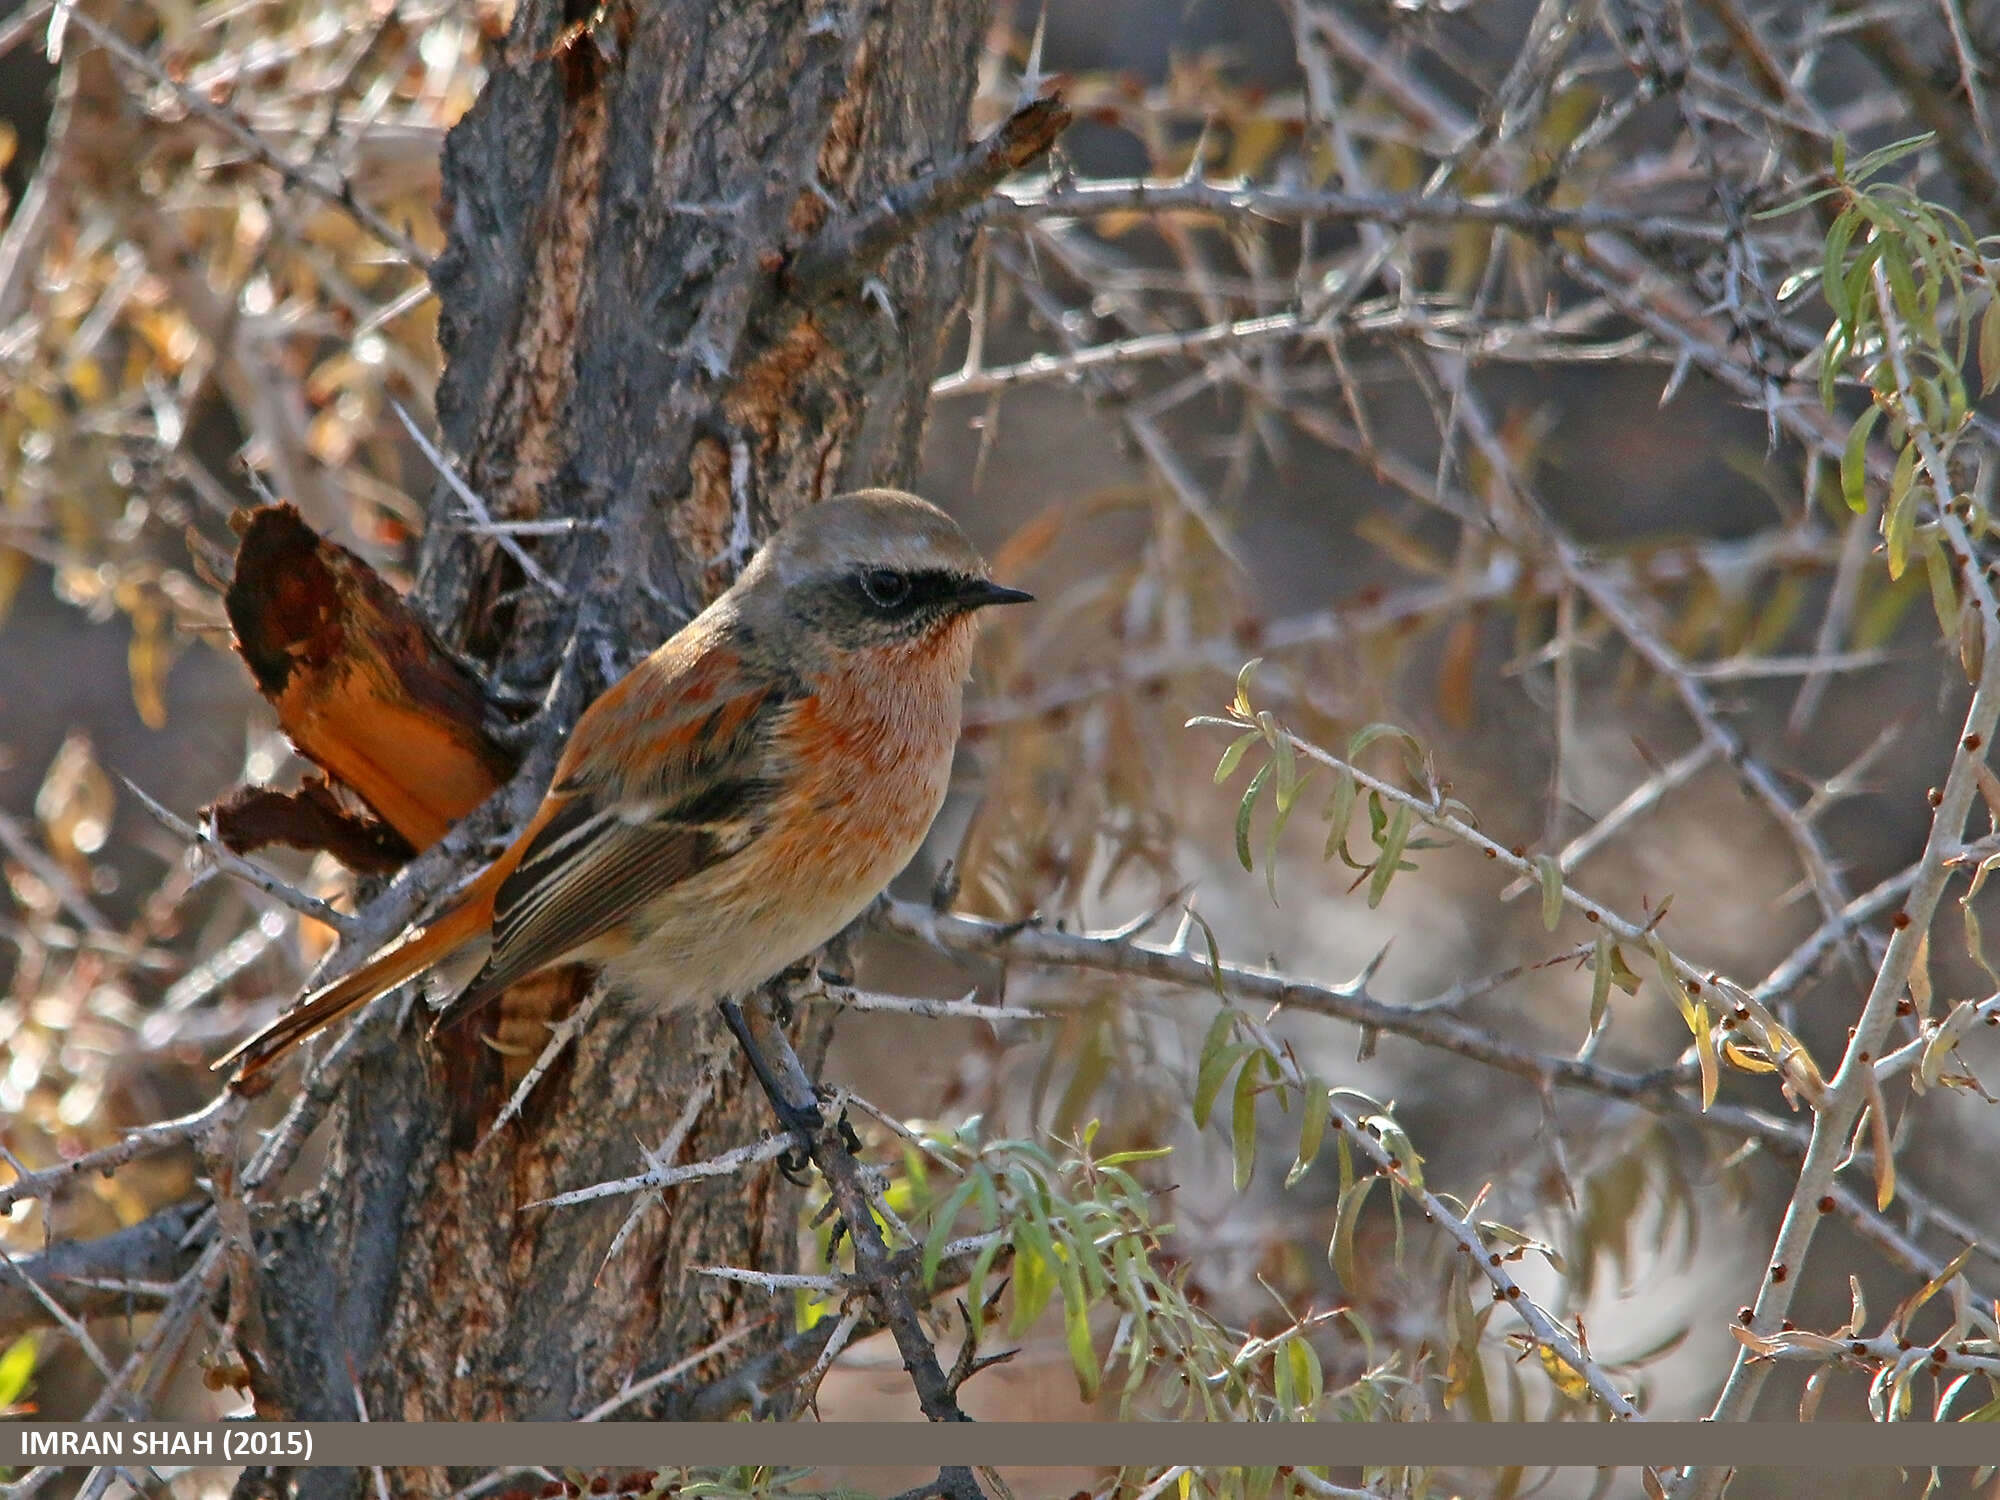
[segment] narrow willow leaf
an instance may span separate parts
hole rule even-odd
[[[1828,231],[1821,273],[1821,290],[1836,325],[1847,325],[1851,320],[1854,308],[1845,291],[1845,260],[1850,244],[1863,220],[1850,210],[1841,214]]]
[[[1905,444],[1893,474],[1883,522],[1883,532],[1886,543],[1888,572],[1892,580],[1901,579],[1906,567],[1918,509],[1913,491],[1917,449],[1915,441]]]
[[[1869,294],[1873,269],[1876,262],[1883,254],[1880,240],[1871,240],[1859,252],[1847,269],[1843,278],[1844,293],[1850,305],[1850,317],[1843,322],[1843,332],[1859,335],[1868,320],[1862,299]]]
[[[1334,1233],[1329,1245],[1328,1256],[1330,1266],[1340,1280],[1343,1291],[1352,1297],[1362,1285],[1354,1257],[1354,1236],[1361,1212],[1370,1191],[1379,1179],[1372,1174],[1355,1181],[1337,1200]]]
[[[1775,1074],[1778,1070],[1777,1065],[1759,1049],[1754,1049],[1726,1039],[1722,1045],[1722,1059],[1743,1071],[1760,1074]]]
[[[1938,1084],[1953,1053],[1961,1041],[1979,1021],[1979,1007],[1976,1001],[1965,1000],[1957,1003],[1926,1040],[1918,1066],[1911,1078],[1912,1091],[1919,1094]]]
[[[1214,774],[1214,784],[1221,785],[1235,773],[1250,746],[1258,741],[1260,737],[1257,733],[1251,732],[1243,735],[1229,745],[1222,754]]]
[[[1911,1320],[1922,1307],[1959,1275],[1970,1258],[1980,1248],[1977,1244],[1966,1246],[1929,1281],[1900,1305],[1890,1321],[1900,1337],[1907,1337]]]
[[[27,1389],[36,1368],[40,1339],[37,1333],[27,1332],[12,1340],[0,1355],[0,1408],[13,1406]]]
[[[1928,321],[1923,301],[1917,289],[1913,269],[1906,254],[1908,241],[1893,238],[1882,241],[1881,265],[1890,288],[1891,299],[1905,322],[1921,326]]]
[[[1849,508],[1858,514],[1867,510],[1866,480],[1866,448],[1868,440],[1882,413],[1882,408],[1872,405],[1855,421],[1849,432],[1843,451],[1840,467],[1841,492]]]
[[[1295,1160],[1286,1177],[1284,1185],[1288,1190],[1304,1177],[1315,1161],[1323,1139],[1324,1130],[1330,1111],[1330,1100],[1325,1082],[1314,1075],[1305,1079],[1300,1140]]]
[[[1090,1329],[1088,1304],[1080,1295],[1074,1303],[1065,1295],[1064,1317],[1066,1340],[1081,1396],[1086,1401],[1095,1400],[1100,1388],[1101,1372]]]
[[[1256,1050],[1253,1043],[1237,1042],[1220,1048],[1212,1054],[1205,1054],[1201,1061],[1194,1098],[1193,1119],[1197,1128],[1205,1129],[1222,1086],[1234,1066],[1242,1057]]]
[[[1928,1018],[1934,994],[1933,982],[1930,971],[1929,930],[1924,930],[1917,941],[1908,979],[1909,991],[1919,1016]]]
[[[1013,1316],[1010,1331],[1018,1338],[1041,1316],[1057,1289],[1054,1245],[1047,1226],[1031,1211],[1020,1218],[1014,1227]]]
[[[1245,718],[1250,718],[1253,714],[1249,694],[1254,675],[1258,667],[1262,665],[1263,657],[1250,659],[1240,670],[1237,678],[1234,704],[1235,710]]]
[[[969,1176],[962,1180],[933,1216],[933,1223],[922,1250],[921,1269],[923,1285],[928,1288],[934,1284],[944,1247],[952,1238],[958,1218],[978,1188],[978,1177]]]
[[[1560,923],[1563,908],[1564,878],[1560,863],[1554,855],[1538,854],[1531,861],[1536,871],[1541,891],[1541,916],[1546,930],[1553,932]]]
[[[1271,764],[1267,762],[1252,779],[1240,803],[1235,828],[1235,848],[1240,862],[1245,872],[1254,872],[1254,862],[1249,840],[1249,831],[1255,804],[1271,772]]]
[[[1818,392],[1823,406],[1830,411],[1835,409],[1837,402],[1837,385],[1840,374],[1845,366],[1849,349],[1849,340],[1841,325],[1836,323],[1828,332],[1822,343],[1819,356]]]
[[[1228,1043],[1234,1031],[1238,1013],[1231,1007],[1225,1004],[1212,1019],[1207,1029],[1198,1055],[1201,1066],[1205,1067],[1210,1057],[1220,1052]]]
[[[1980,321],[1978,353],[1983,395],[1991,394],[2000,384],[2000,289],[1990,295],[1987,307]]]
[[[1695,1009],[1696,1017],[1695,1044],[1697,1049],[1701,1091],[1701,1108],[1705,1112],[1711,1107],[1716,1097],[1719,1085],[1719,1064],[1716,1046],[1709,1032],[1706,1005],[1697,1005]]]
[[[1961,900],[1966,950],[1992,983],[2000,986],[2000,973],[1989,960],[1984,949],[1981,924],[1973,909],[1972,903],[1989,870],[2000,856],[1989,856],[1980,866],[1974,877],[1971,888]]]
[[[1926,568],[1934,610],[1942,632],[1949,636],[1954,630],[1958,618],[1959,606],[1949,550],[1939,541],[1925,548]]]
[[[1423,1158],[1406,1132],[1392,1116],[1382,1113],[1367,1115],[1362,1122],[1364,1128],[1372,1129],[1383,1147],[1393,1159],[1402,1177],[1413,1189],[1421,1190],[1424,1182],[1422,1168]]]
[[[1244,1061],[1238,1073],[1233,1095],[1231,1126],[1234,1189],[1240,1194],[1248,1185],[1254,1172],[1257,1143],[1256,1105],[1258,1089],[1269,1063],[1267,1055],[1261,1051],[1254,1051]]]
[[[1275,811],[1267,828],[1263,844],[1267,894],[1275,907],[1279,903],[1276,881],[1277,845],[1294,806],[1299,783],[1289,740],[1281,736],[1277,742],[1283,752],[1272,761],[1278,769],[1278,784],[1275,794]],[[1288,790],[1285,783],[1288,773],[1292,779]]]
[[[1611,951],[1612,982],[1628,995],[1636,995],[1644,983],[1642,976],[1629,965],[1620,946],[1613,944]]]
[[[1698,1039],[1702,1034],[1702,1017],[1706,1008],[1696,1006],[1690,997],[1675,967],[1669,950],[1657,931],[1646,933],[1646,939],[1660,977],[1690,1030]]]
[[[1296,795],[1300,781],[1293,744],[1288,734],[1269,711],[1260,711],[1257,717],[1266,739],[1272,749],[1276,773],[1275,789],[1277,804],[1281,813],[1288,813]]]
[[[1380,842],[1380,851],[1369,880],[1367,904],[1370,909],[1378,908],[1400,864],[1401,857],[1408,840],[1412,815],[1408,806],[1398,803]]]
[[[1358,785],[1351,773],[1343,769],[1336,773],[1335,784],[1324,813],[1330,826],[1322,859],[1329,861],[1339,852],[1344,853],[1345,838],[1358,792]]]
[[[1588,1028],[1588,1035],[1593,1035],[1600,1030],[1608,1013],[1608,1003],[1613,980],[1612,969],[1614,949],[1607,935],[1600,933],[1594,943],[1592,959],[1593,976]]]
[[[1309,1417],[1315,1412],[1324,1393],[1324,1376],[1320,1359],[1309,1341],[1302,1336],[1289,1339],[1283,1347],[1282,1357],[1289,1365],[1297,1413],[1303,1417]]]
[[[1174,1148],[1170,1145],[1135,1149],[1112,1153],[1095,1159],[1095,1166],[1106,1169],[1168,1158],[1173,1155]]]
[[[1896,1188],[1896,1171],[1892,1139],[1885,1102],[1873,1066],[1861,1068],[1866,1091],[1871,1145],[1875,1160],[1876,1197],[1878,1211],[1886,1209],[1894,1199]]]

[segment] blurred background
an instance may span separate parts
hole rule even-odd
[[[1683,1066],[1675,1107],[1530,1079],[1433,1046],[1290,1010],[1269,1021],[1304,1071],[1388,1105],[1424,1158],[1426,1182],[1542,1245],[1515,1269],[1655,1417],[1705,1416],[1730,1369],[1797,1164],[1695,1108],[1687,1026],[1654,979],[1592,1018],[1591,932],[1466,846],[1419,848],[1379,902],[1326,844],[1323,777],[1266,855],[1269,803],[1255,812],[1252,873],[1235,852],[1243,776],[1213,784],[1226,736],[1185,721],[1223,710],[1253,656],[1256,704],[1336,755],[1372,721],[1408,729],[1432,778],[1502,847],[1557,857],[1571,884],[1749,990],[1831,923],[1835,938],[1763,997],[1829,1072],[1865,997],[1897,901],[1865,897],[1918,859],[1969,692],[1925,569],[1883,567],[1879,497],[1848,509],[1814,382],[1828,310],[1812,285],[1825,223],[1769,213],[1820,182],[1837,135],[1857,154],[1929,128],[1940,140],[1893,170],[1990,233],[1997,6],[1972,3],[1426,4],[1279,0],[1002,0],[994,15],[972,134],[1051,80],[1078,115],[1049,174],[1009,186],[968,269],[968,310],[941,356],[921,490],[958,516],[1004,577],[1043,599],[988,632],[953,802],[898,894],[927,899],[949,864],[959,910],[1101,932],[1152,915],[1143,935],[1321,982],[1372,972],[1369,994],[1454,1020],[1520,1055],[1573,1055],[1622,1075]],[[64,41],[93,60],[51,65],[47,4],[0,15],[0,142],[7,202],[0,293],[0,1141],[34,1167],[199,1105],[214,1087],[204,1062],[292,996],[327,935],[189,855],[121,780],[187,817],[234,786],[300,772],[230,643],[215,584],[233,547],[229,516],[267,489],[405,584],[434,474],[394,409],[428,432],[440,356],[426,281],[324,194],[285,186],[253,137],[434,253],[437,150],[476,93],[506,6],[378,0],[78,3]],[[1335,1416],[1477,1416],[1451,1372],[1450,1242],[1405,1227],[1378,1193],[1331,1257],[1341,1186],[1329,1161],[1285,1185],[1298,1121],[1263,1110],[1258,1171],[1239,1192],[1226,1120],[1195,1128],[1189,1106],[1215,996],[1104,973],[994,965],[876,932],[857,948],[863,988],[1045,1007],[1037,1022],[846,1015],[824,1072],[895,1117],[1061,1142],[1097,1119],[1099,1151],[1172,1145],[1145,1180],[1170,1199],[1165,1246],[1197,1306],[1248,1337],[1341,1307],[1313,1336]],[[1991,1311],[1995,1111],[1971,1085],[1892,1098],[1901,1197],[1881,1218],[1941,1263],[1981,1240],[1965,1271]],[[131,1225],[188,1190],[197,1163],[169,1154],[13,1211],[9,1252]],[[1842,1325],[1856,1277],[1874,1330],[1923,1280],[1829,1215],[1791,1314],[1804,1330]],[[977,1417],[1117,1416],[1079,1395],[1058,1321],[965,1390]],[[877,1338],[844,1354],[819,1392],[826,1418],[917,1415],[894,1346]],[[1491,1416],[1577,1413],[1560,1375],[1508,1343],[1501,1317],[1480,1344]],[[1953,887],[1903,1030],[1995,989],[1962,933]],[[73,1342],[49,1330],[30,1342],[37,1414],[79,1415],[100,1377]],[[1267,197],[1154,211],[1117,187],[1133,178],[1255,184]],[[1894,1493],[1885,1475],[1745,1474],[1736,1495]],[[1720,1102],[1803,1129],[1774,1075],[1729,1070]],[[1991,402],[1973,404],[1959,461],[1982,508],[1993,477]],[[1867,1414],[1870,1373],[1832,1369],[1810,1392],[1823,1419]],[[1791,1362],[1766,1382],[1758,1416],[1795,1414],[1816,1364]],[[229,1409],[190,1359],[161,1409]],[[271,850],[286,877],[332,891],[338,870]],[[1995,1047],[1979,1026],[1958,1052],[1970,1076],[1991,1076]],[[1439,1492],[1494,1493],[1533,1477],[1442,1476]],[[1018,1493],[1068,1493],[1090,1477],[1022,1471]],[[1403,775],[1391,741],[1362,762]],[[1993,1399],[1982,1376],[1952,1416]]]

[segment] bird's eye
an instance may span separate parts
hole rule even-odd
[[[882,610],[893,610],[905,603],[911,594],[911,581],[905,573],[891,569],[875,568],[862,571],[859,580],[861,588],[871,604]]]

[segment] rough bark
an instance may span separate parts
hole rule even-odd
[[[784,281],[789,258],[818,230],[961,152],[982,0],[657,0],[592,7],[524,0],[480,101],[449,137],[443,164],[449,248],[434,267],[448,366],[437,400],[442,437],[496,517],[578,518],[576,531],[524,542],[565,593],[536,588],[490,539],[452,529],[460,504],[442,484],[434,498],[417,601],[439,633],[480,666],[501,701],[535,704],[558,679],[557,714],[566,714],[716,592],[776,521],[831,492],[911,478],[938,338],[960,294],[966,229],[940,221],[889,252],[860,291],[807,298]],[[640,1168],[638,1145],[664,1136],[705,1055],[726,1045],[709,1014],[670,1021],[601,1011],[566,1064],[544,1080],[524,1119],[475,1150],[453,1091],[467,1084],[407,1027],[376,1026],[333,1111],[331,1156],[319,1189],[272,1224],[248,1336],[261,1404],[301,1418],[352,1418],[358,1392],[376,1420],[574,1417],[745,1319],[775,1313],[765,1338],[732,1348],[732,1361],[778,1341],[787,1321],[763,1294],[690,1275],[690,1267],[724,1262],[781,1269],[793,1263],[795,1196],[773,1172],[675,1192],[606,1260],[629,1202],[532,1210],[532,1200]],[[692,1160],[756,1138],[768,1117],[731,1058],[682,1155]],[[302,1478],[303,1493],[356,1494],[359,1476],[321,1471]],[[624,1415],[675,1415],[674,1387]],[[550,1001],[573,1001],[580,981],[563,975]],[[414,1494],[440,1476],[403,1475]],[[822,1040],[800,1023],[809,1061]]]

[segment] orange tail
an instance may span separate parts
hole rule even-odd
[[[235,1082],[247,1080],[281,1057],[293,1045],[426,970],[486,929],[491,924],[494,893],[505,870],[494,869],[468,889],[459,903],[424,927],[412,930],[346,976],[310,994],[262,1030],[211,1065],[218,1071],[240,1063]]]

